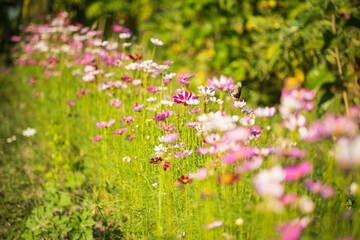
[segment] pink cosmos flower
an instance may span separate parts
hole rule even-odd
[[[127,124],[125,123],[129,123],[129,125],[131,125],[133,120],[135,119],[131,116],[127,116],[119,120],[125,125]]]
[[[34,84],[37,80],[37,78],[31,77],[32,78],[28,78],[30,79],[28,80],[30,84]]]
[[[175,149],[180,148],[186,145],[187,144],[183,142],[175,145],[170,145],[169,143],[168,147],[171,148],[177,148]]]
[[[174,133],[166,135],[161,139],[161,142],[166,143],[171,143],[175,141],[179,138],[179,134],[177,133]]]
[[[243,141],[247,139],[250,134],[250,132],[248,128],[240,127],[238,127],[227,131],[225,134],[225,138],[231,141]]]
[[[228,91],[234,89],[235,86],[233,84],[234,81],[233,81],[232,77],[227,78],[226,76],[222,75],[220,77],[220,81],[217,77],[213,77],[212,81],[211,79],[209,79],[207,80],[208,84],[218,90]]]
[[[287,149],[280,148],[276,148],[275,150],[276,154],[278,154],[284,157],[289,158],[297,158],[297,159],[305,157],[307,155],[307,151],[306,150],[302,150],[297,148],[285,148]]]
[[[96,136],[95,136],[92,141],[95,142],[97,142],[101,140],[102,138],[102,136],[100,135]]]
[[[165,59],[164,64],[168,65],[172,65],[174,62],[170,60],[166,60]]]
[[[123,129],[118,129],[114,132],[112,134],[116,135],[120,135],[128,130],[126,129],[128,128],[121,128]]]
[[[202,169],[198,169],[195,174],[195,178],[199,180],[205,180],[207,178],[208,174],[208,172],[206,168],[200,168]]]
[[[123,30],[123,27],[117,24],[113,24],[115,25],[112,25],[112,31],[117,32],[119,32]]]
[[[263,148],[259,149],[258,147],[254,147],[253,150],[255,155],[259,156],[263,156],[264,157],[268,156],[272,153],[273,149],[271,148]]]
[[[268,118],[274,116],[274,115],[276,111],[275,107],[271,107],[271,108],[267,106],[265,108],[261,108],[259,107],[254,110],[255,115],[258,117]]]
[[[128,135],[126,136],[127,140],[131,141],[130,142],[135,138],[135,134],[133,135]]]
[[[306,123],[306,118],[301,114],[297,114],[299,115],[291,115],[287,120],[282,123],[282,125],[291,131],[293,131],[298,127],[305,127],[307,122]]]
[[[220,135],[217,133],[211,133],[210,135],[206,136],[203,140],[204,143],[209,144],[216,145],[218,143],[220,139]]]
[[[158,87],[149,87],[148,86],[147,91],[152,93],[156,93],[160,91],[160,88]]]
[[[360,121],[360,110],[359,106],[355,105],[351,106],[349,110],[350,110],[350,114],[351,118],[356,119],[359,121]]]
[[[198,122],[189,122],[185,124],[186,126],[191,127],[196,127],[200,125],[200,123]]]
[[[340,167],[346,169],[350,170],[356,168],[360,166],[360,135],[358,135],[358,136],[352,139],[344,138],[340,138],[337,142],[335,150],[335,156],[336,160]]]
[[[171,131],[178,129],[177,128],[172,126],[175,124],[171,123],[172,124],[168,125],[164,122],[163,121],[163,125],[162,127],[160,126],[156,126],[159,128],[165,131],[167,135],[168,134],[170,130]]]
[[[253,181],[254,187],[257,193],[261,196],[270,196],[278,198],[281,197],[284,191],[284,187],[281,183],[284,179],[286,174],[284,170],[283,170],[281,166],[277,165],[269,169],[262,170],[254,177]]]
[[[287,167],[284,169],[286,174],[284,181],[295,181],[299,179],[303,176],[310,173],[312,170],[312,165],[310,162],[306,161],[305,161],[300,164]]]
[[[90,92],[90,90],[88,89],[82,89],[82,90],[77,92],[77,97],[79,98],[83,96],[85,94]]]
[[[156,121],[161,121],[165,119],[169,116],[173,114],[173,111],[169,111],[163,110],[164,111],[160,113],[154,118],[152,119]]]
[[[297,219],[291,222],[287,222],[283,224],[278,227],[278,230],[281,236],[280,240],[298,240],[301,236],[301,234],[304,228],[306,228],[308,224],[312,221],[312,219],[307,217],[305,217],[301,219]]]
[[[165,171],[169,169],[170,169],[170,165],[175,165],[170,163],[170,162],[164,162],[163,161],[162,166]]]
[[[190,150],[185,150],[183,153],[177,152],[172,155],[177,158],[183,158],[190,155],[193,151],[192,149]]]
[[[334,117],[332,114],[328,114],[324,120],[312,123],[310,128],[308,129],[305,128],[299,129],[300,137],[305,140],[310,142],[315,141],[321,138],[326,138],[332,136],[332,135],[337,137],[346,135],[344,136],[354,137],[358,131],[358,127],[356,123],[350,118],[343,116]]]
[[[251,127],[253,128],[249,128],[250,134],[256,135],[261,133],[263,130],[259,128],[261,127],[256,126]]]
[[[211,223],[210,223],[204,226],[205,230],[209,230],[214,228],[221,227],[223,225],[223,221],[216,221]]]
[[[242,173],[256,170],[257,169],[262,165],[263,159],[262,157],[256,156],[258,157],[254,157],[250,160],[245,160],[245,162],[243,164],[236,168],[236,170],[238,173]]]
[[[144,104],[140,104],[142,105],[139,105],[133,109],[131,110],[135,112],[141,111],[141,110],[144,106]]]
[[[223,163],[226,164],[232,164],[244,159],[251,157],[253,154],[253,149],[251,148],[241,148],[236,151],[231,152],[227,154],[223,157]]]
[[[140,85],[141,84],[141,80],[139,79],[135,79],[131,81],[131,84],[135,86]]]
[[[110,101],[110,105],[117,107],[121,105],[122,103],[123,102],[118,99],[114,99]]]
[[[192,78],[197,76],[197,74],[183,74],[178,77],[179,83],[181,83],[187,85],[191,82],[187,81],[187,79]]]
[[[322,184],[320,181],[313,181],[312,179],[308,179],[305,183],[306,188],[308,188],[312,193],[316,194],[320,193],[320,196],[325,199],[332,197],[335,193],[334,188],[333,190],[330,186]]]
[[[202,109],[201,107],[196,109],[191,109],[187,111],[189,114],[192,114],[200,112]]]
[[[41,92],[35,92],[33,95],[34,98],[38,98],[41,94]]]
[[[186,91],[182,92],[177,94],[178,95],[173,96],[173,99],[175,103],[182,104],[185,106],[187,106],[189,105],[185,102],[190,99],[191,99],[193,95],[192,93],[189,93]]]
[[[284,205],[288,205],[292,203],[296,200],[297,196],[296,194],[287,194],[283,196],[282,196],[280,200]]]
[[[115,123],[115,121],[116,120],[112,119],[107,122],[105,121],[99,122],[95,125],[98,127],[102,127],[105,128],[109,127]]]
[[[71,106],[75,106],[75,101],[71,100],[69,100],[66,102],[68,106],[73,107]]]
[[[20,36],[14,36],[16,35],[12,36],[11,35],[10,41],[13,42],[18,42],[22,39],[21,38]]]

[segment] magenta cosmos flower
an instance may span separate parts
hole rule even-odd
[[[172,126],[175,124],[171,123],[172,124],[168,125],[164,122],[163,121],[163,125],[162,127],[160,126],[156,126],[159,128],[165,131],[168,136],[169,131],[176,130],[177,128]]]
[[[287,167],[283,170],[285,170],[286,177],[285,175],[285,181],[295,181],[299,179],[303,176],[310,173],[312,170],[312,165],[310,162],[306,161],[305,161],[300,164]]]
[[[131,141],[130,142],[135,138],[135,134],[133,135],[128,135],[126,136],[127,140]]]
[[[113,25],[112,26],[112,30],[115,32],[119,32],[123,30],[123,27],[119,25],[115,24]]]
[[[175,103],[182,104],[185,106],[189,106],[188,105],[186,102],[186,101],[191,99],[192,97],[192,93],[190,93],[186,91],[182,92],[177,94],[178,95],[173,96],[173,99]]]
[[[220,77],[220,81],[217,77],[213,77],[212,81],[211,79],[209,79],[207,80],[208,84],[218,90],[228,91],[234,89],[233,81],[232,77],[227,78],[226,76],[222,75]]]
[[[179,83],[186,84],[184,85],[189,85],[190,83],[190,81],[187,81],[187,79],[192,78],[198,76],[195,74],[183,74],[178,77]]]
[[[119,120],[125,125],[126,123],[130,123],[128,124],[131,125],[133,120],[135,119],[131,116],[127,116]]]
[[[131,110],[135,112],[141,111],[141,110],[144,106],[144,104],[142,104],[138,106],[133,109]]]
[[[168,111],[162,110],[164,111],[160,113],[154,118],[152,119],[156,121],[161,121],[165,119],[169,116],[173,114],[173,111]]]
[[[99,127],[105,128],[109,127],[115,123],[115,119],[112,119],[108,121],[109,122],[104,121],[96,123],[96,126]]]
[[[116,135],[120,135],[128,130],[126,129],[128,128],[121,128],[123,129],[118,129],[114,132],[112,134]]]
[[[158,87],[149,87],[148,86],[147,91],[152,93],[156,93],[160,91],[160,88]]]
[[[100,135],[96,136],[95,136],[92,141],[95,142],[97,142],[101,140],[102,138],[102,136]]]

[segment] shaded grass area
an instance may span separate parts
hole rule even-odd
[[[44,170],[48,157],[43,154],[47,151],[41,151],[45,146],[41,145],[40,136],[35,134],[31,139],[22,135],[22,131],[27,128],[29,123],[37,125],[39,122],[35,107],[31,102],[24,99],[30,95],[26,85],[19,84],[19,81],[24,81],[24,79],[15,78],[12,73],[7,75],[0,75],[0,83],[1,87],[0,94],[0,159],[0,239],[14,239],[18,238],[24,226],[24,219],[29,215],[32,208],[40,204],[43,193],[42,188],[42,184],[44,181]],[[5,139],[16,135],[16,141],[9,143]]]

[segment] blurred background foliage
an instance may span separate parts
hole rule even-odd
[[[279,101],[281,90],[303,86],[321,91],[320,110],[328,110],[334,101],[343,101],[341,93],[347,92],[350,103],[360,104],[358,86],[358,70],[360,62],[360,4],[358,0],[187,0],[178,1],[156,0],[0,0],[2,15],[10,24],[1,27],[2,43],[5,47],[3,36],[16,33],[20,24],[26,24],[42,15],[67,10],[73,20],[105,31],[104,37],[117,37],[111,31],[111,25],[121,23],[132,30],[140,46],[150,46],[149,37],[160,38],[166,45],[160,49],[160,56],[175,61],[175,69],[180,73],[196,73],[198,82],[204,82],[207,78],[221,74],[233,77],[235,81],[243,81],[245,99],[249,98],[258,104],[273,104]],[[12,31],[6,31],[11,24]]]

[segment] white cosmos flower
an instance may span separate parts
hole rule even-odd
[[[32,128],[29,127],[23,131],[22,134],[27,137],[33,136],[36,132],[36,130]]]
[[[132,43],[123,43],[122,46],[124,48],[131,46]]]
[[[153,97],[149,97],[151,98],[147,98],[146,101],[151,102],[153,102],[157,100],[157,98]]]
[[[15,135],[6,139],[6,142],[9,143],[16,141],[16,136]]]
[[[158,157],[162,155],[166,152],[167,152],[167,148],[165,147],[161,144],[159,146],[155,146],[154,149],[156,156]]]
[[[172,101],[163,100],[162,99],[161,104],[170,106],[170,107],[175,103]]]
[[[127,33],[120,33],[119,36],[120,39],[126,39],[131,37],[131,34]]]
[[[215,88],[210,86],[211,87],[207,86],[200,86],[198,87],[200,94],[201,94],[205,96],[207,95],[208,96],[213,97],[215,94]]]
[[[222,99],[217,99],[216,102],[217,103],[220,105],[223,104],[224,101],[220,100]]]
[[[152,38],[149,40],[154,44],[160,46],[164,45],[163,44],[163,42],[158,39]]]
[[[192,98],[188,100],[186,100],[186,104],[191,105],[197,105],[201,102],[197,99]]]
[[[174,76],[175,78],[176,73],[172,73],[168,74],[165,74],[164,79],[165,80],[171,80]]]
[[[95,76],[91,74],[86,74],[86,75],[82,77],[82,80],[86,82],[91,82],[95,80]]]

